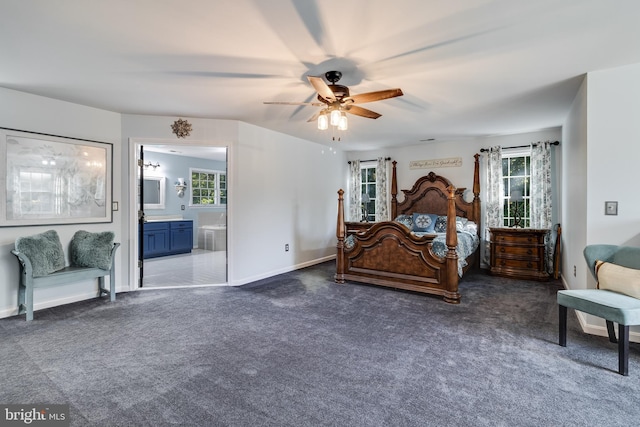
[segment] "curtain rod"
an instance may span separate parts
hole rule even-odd
[[[535,143],[533,144],[526,145],[507,147],[503,147],[503,149],[507,149],[522,148],[530,147],[532,145],[536,145],[539,143]],[[549,144],[556,146],[559,145],[559,141],[554,141]],[[480,152],[486,152],[490,151],[490,149],[482,148],[481,147]]]
[[[377,159],[372,159],[368,160],[358,160],[361,162],[371,162],[379,160]],[[391,157],[388,157],[384,158],[385,161],[387,161],[391,160]],[[348,161],[348,164],[351,164],[351,161]]]

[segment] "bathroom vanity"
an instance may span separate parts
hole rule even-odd
[[[143,247],[144,259],[149,258],[186,253],[190,253],[193,247],[193,220],[174,219],[172,220],[150,220],[145,222],[143,232]]]

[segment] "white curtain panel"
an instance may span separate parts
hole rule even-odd
[[[361,181],[360,160],[352,160],[350,163],[350,169],[349,186],[348,203],[349,209],[347,217],[347,221],[360,221],[362,216],[361,203],[362,198],[361,195]]]
[[[502,151],[501,146],[496,146],[491,148],[485,157],[486,164],[485,168],[486,172],[486,187],[484,224],[482,225],[483,235],[483,241],[481,247],[483,249],[482,258],[486,265],[490,265],[490,227],[503,227],[504,222],[503,203],[504,188],[502,172]]]
[[[388,174],[387,161],[382,157],[377,158],[376,173],[376,199],[375,203],[376,221],[389,221],[388,196],[388,191],[387,178]]]
[[[531,227],[539,229],[552,229],[552,204],[551,163],[551,143],[547,141],[533,145],[531,155]],[[553,268],[553,254],[554,246],[549,232],[545,237],[546,253],[546,266],[547,272],[551,273]]]

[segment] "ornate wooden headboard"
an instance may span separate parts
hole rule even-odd
[[[447,215],[447,201],[449,193],[448,189],[455,186],[447,179],[432,172],[418,179],[411,190],[402,190],[405,199],[401,202],[397,202],[397,194],[396,161],[393,161],[391,192],[391,209],[392,219],[401,214],[424,213],[431,213],[439,215]],[[475,154],[473,193],[474,197],[473,202],[465,202],[463,195],[466,188],[456,188],[455,196],[456,216],[465,217],[479,224],[480,218],[479,154]]]

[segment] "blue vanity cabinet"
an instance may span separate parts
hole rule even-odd
[[[170,248],[170,230],[168,222],[155,222],[151,223],[145,223],[143,237],[143,248],[144,258],[147,258],[166,255]]]
[[[172,254],[181,253],[190,253],[193,247],[193,221],[174,221],[170,223],[171,233],[171,247],[170,249]]]
[[[187,220],[183,221],[156,221],[144,223],[143,243],[144,259],[184,253],[190,253],[193,247],[193,221]]]

